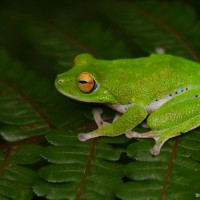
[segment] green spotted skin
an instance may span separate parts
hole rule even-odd
[[[168,139],[189,131],[199,126],[200,122],[200,64],[180,57],[163,54],[153,54],[148,57],[130,59],[102,60],[96,59],[89,54],[81,54],[75,58],[74,65],[70,70],[59,75],[55,81],[55,85],[58,91],[70,98],[80,101],[87,102],[102,103],[107,105],[121,114],[121,116],[111,124],[105,124],[97,129],[89,133],[80,134],[78,138],[82,141],[92,138],[102,136],[109,136],[113,137],[125,133],[127,137],[146,138],[154,138],[156,143],[151,152],[154,155],[158,155],[162,146]],[[148,133],[141,134],[134,132],[132,129],[146,119],[147,117],[147,126],[151,129]],[[80,88],[80,84],[84,89],[88,84],[87,92]],[[85,73],[89,78],[84,78]],[[99,117],[94,116],[96,120]],[[81,76],[83,79],[79,80]]]

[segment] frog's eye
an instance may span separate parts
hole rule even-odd
[[[84,72],[82,73],[78,76],[77,83],[78,86],[81,91],[85,93],[89,93],[95,90],[93,89],[96,89],[97,85],[94,79],[90,74]]]

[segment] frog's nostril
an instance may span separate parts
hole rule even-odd
[[[61,84],[65,81],[63,79],[59,79],[58,82],[60,84]]]

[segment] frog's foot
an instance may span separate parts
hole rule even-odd
[[[125,131],[125,135],[129,138],[154,138],[153,133],[152,135],[152,131],[151,131],[144,133],[140,133],[131,131],[127,131],[126,133]]]
[[[163,145],[170,137],[161,137],[161,134],[157,134],[153,131],[150,131],[145,133],[141,133],[129,131],[128,131],[124,134],[129,138],[150,138],[154,139],[156,143],[152,149],[150,151],[151,154],[155,156],[157,156],[160,152],[161,148]]]
[[[101,116],[101,115],[103,112],[103,110],[99,108],[96,108],[92,110],[92,113],[95,121],[98,127],[102,127],[100,126],[108,124],[110,123],[104,121]]]
[[[97,136],[95,136],[91,133],[82,133],[78,134],[78,139],[81,141],[85,141],[89,139],[95,138]]]
[[[101,115],[103,112],[103,110],[99,108],[96,108],[92,110],[92,113],[94,117],[94,119],[99,129],[102,126],[112,124],[108,122],[107,122],[102,119]],[[99,136],[94,135],[93,132],[89,132],[91,133],[82,133],[78,135],[78,139],[81,141],[85,141],[89,139],[91,139]],[[113,118],[113,122],[115,122],[121,115],[120,113],[116,113],[115,117]]]
[[[117,112],[114,117],[113,120],[114,123],[119,117],[120,119],[121,114]]]
[[[156,47],[155,50],[156,53],[159,54],[165,54],[165,49],[162,47]]]
[[[141,124],[143,128],[148,128],[150,127],[146,124],[148,123],[143,123]]]

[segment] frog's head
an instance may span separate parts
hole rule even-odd
[[[55,81],[55,85],[59,92],[70,98],[80,101],[88,102],[105,103],[115,103],[117,102],[115,98],[110,92],[108,88],[105,83],[106,82],[102,83],[102,77],[99,75],[98,70],[95,66],[96,60],[94,57],[89,54],[82,54],[75,57],[74,62],[75,64],[73,68],[66,72],[57,76],[57,78]]]

